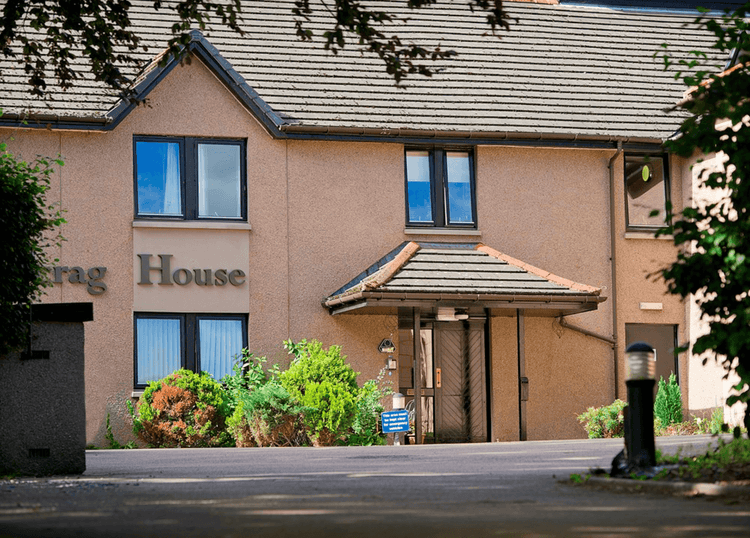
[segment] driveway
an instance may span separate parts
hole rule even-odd
[[[595,466],[608,467],[612,458],[622,447],[622,440],[576,440],[562,441],[384,447],[104,450],[87,452],[87,471],[83,476],[0,481],[0,537],[145,537],[350,536],[365,537],[406,536],[410,537],[557,536],[563,537],[644,536],[694,537],[749,536],[750,503],[610,492],[562,484],[557,481]],[[656,446],[669,453],[689,444],[688,450],[704,451],[710,437],[659,438]]]

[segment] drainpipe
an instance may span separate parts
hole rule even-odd
[[[618,386],[619,382],[618,369],[618,353],[619,349],[618,338],[617,294],[616,265],[616,232],[615,209],[615,195],[614,172],[613,166],[614,162],[623,151],[622,142],[618,140],[616,153],[610,158],[608,166],[609,170],[610,188],[610,228],[611,250],[611,290],[613,333],[613,358],[614,400],[618,398]]]
[[[614,348],[617,342],[613,339],[589,330],[583,328],[568,324],[564,317],[560,316],[557,320],[560,326],[566,329],[572,330],[578,332],[587,336],[592,337],[607,343]]]

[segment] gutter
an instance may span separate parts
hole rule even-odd
[[[619,351],[618,334],[617,297],[616,252],[616,229],[615,212],[614,173],[613,164],[623,151],[623,144],[618,142],[615,154],[610,158],[608,162],[610,186],[610,223],[611,255],[611,292],[610,296],[612,301],[612,317],[613,329],[612,333],[613,363],[613,370],[614,396],[612,401],[618,399],[618,387],[619,383],[618,366],[618,355]]]
[[[545,295],[515,294],[505,295],[483,294],[430,293],[426,292],[389,292],[357,291],[357,292],[330,299],[323,302],[323,306],[330,308],[341,304],[350,303],[363,299],[388,300],[423,300],[480,302],[503,301],[510,303],[531,301],[541,303],[564,302],[573,302],[585,304],[594,303],[598,304],[605,301],[606,297],[593,296],[588,294],[584,295]]]

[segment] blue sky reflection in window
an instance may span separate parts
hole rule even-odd
[[[409,222],[418,223],[433,223],[431,192],[430,155],[429,151],[408,151],[406,160],[407,168],[407,181],[409,212]]]
[[[163,215],[182,216],[179,143],[173,142],[148,142],[140,141],[136,143],[137,167],[138,213],[150,215]]]
[[[446,152],[446,164],[448,191],[447,195],[448,201],[449,224],[464,223],[473,223],[473,218],[470,173],[469,165],[470,161],[468,152]]]

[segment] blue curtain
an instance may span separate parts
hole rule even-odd
[[[200,366],[202,371],[209,372],[217,381],[227,374],[231,374],[235,356],[240,354],[243,346],[243,324],[241,320],[229,319],[199,319],[198,324],[200,347]]]
[[[150,318],[138,318],[136,327],[137,333],[137,384],[146,384],[151,381],[160,379],[181,367],[180,319]]]

